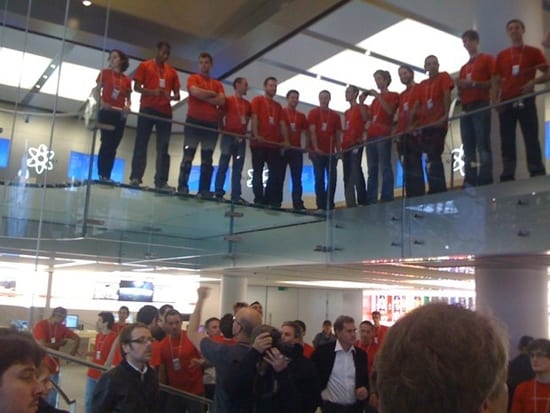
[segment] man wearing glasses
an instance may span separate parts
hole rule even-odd
[[[119,339],[121,352],[124,358],[121,364],[102,375],[97,384],[92,398],[92,413],[108,413],[112,412],[129,413],[156,413],[159,408],[159,384],[157,372],[147,364],[152,357],[152,344],[154,340],[148,327],[141,323],[135,323],[127,326],[121,331]]]

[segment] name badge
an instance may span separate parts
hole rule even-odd
[[[100,360],[101,358],[101,351],[96,351],[96,360]]]
[[[119,90],[115,88],[115,89],[112,90],[111,98],[115,100],[118,99],[120,92]]]
[[[269,116],[269,123],[270,125],[274,125],[275,123],[274,118],[273,116]]]
[[[434,109],[433,108],[433,102],[431,98],[429,99],[428,100],[426,104],[428,110]]]
[[[466,76],[466,80],[470,81],[472,80],[472,76],[471,73],[467,73]]]
[[[160,78],[159,81],[159,87],[161,88],[165,88],[166,86],[166,80],[164,78]]]
[[[292,132],[296,132],[296,124],[294,123],[290,123],[290,128]]]
[[[349,121],[345,121],[344,130],[348,130],[350,125],[349,126]]]
[[[403,106],[403,110],[406,111],[410,110],[409,109],[409,104],[408,102],[404,102]]]
[[[242,115],[244,116],[241,116],[241,123],[242,125],[246,125],[247,123],[247,121],[246,116]]]
[[[51,337],[50,339],[50,343],[55,344],[56,340],[55,337]]]
[[[374,115],[373,118],[372,122],[375,123],[377,119],[377,115]]]
[[[520,65],[518,64],[512,66],[512,75],[515,76],[519,75],[520,71]]]
[[[326,122],[323,122],[321,128],[322,131],[327,131],[328,127],[328,126]]]
[[[181,364],[179,358],[176,358],[172,359],[172,362],[174,370],[177,371],[181,370]]]

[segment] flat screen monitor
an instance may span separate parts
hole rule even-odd
[[[66,327],[72,329],[78,329],[79,327],[79,316],[74,314],[69,314],[66,316],[65,323]]]
[[[152,302],[154,293],[154,286],[152,282],[146,281],[120,280],[119,286],[118,297],[119,301],[129,301]]]
[[[27,331],[29,330],[28,325],[28,321],[26,320],[12,320],[10,325],[18,331]]]

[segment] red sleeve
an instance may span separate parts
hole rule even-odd
[[[497,56],[495,60],[493,74],[496,75],[502,76],[503,72],[503,64],[504,64],[503,60],[504,60],[503,56],[504,56],[502,52],[500,52]]]
[[[146,71],[146,62],[143,62],[139,64],[134,74],[134,80],[140,83],[141,84],[145,83],[144,82]]]
[[[245,100],[246,104],[245,102],[246,108],[246,115],[250,117],[252,113],[251,106],[250,102],[246,101]]]
[[[181,85],[177,71],[175,69],[171,68],[171,72],[174,78],[173,82],[174,82],[172,90],[177,90],[181,89]]]
[[[80,338],[75,332],[63,325],[60,325],[63,338],[78,339]]]
[[[393,91],[390,95],[390,98],[388,103],[391,105],[394,112],[396,111],[399,105],[399,94],[394,92]]]
[[[194,75],[190,75],[187,80],[187,82],[186,86],[188,91],[190,91],[190,90],[193,86],[197,86],[198,82],[197,81],[197,77]]]
[[[313,109],[308,113],[307,120],[309,125],[316,125],[317,121],[317,117],[316,115],[317,113],[315,109]]]
[[[537,68],[541,69],[548,66],[547,61],[544,55],[540,49],[538,48],[534,48],[533,58],[534,60],[534,65],[538,67]]]
[[[45,323],[44,320],[36,324],[33,331],[33,336],[34,336],[36,340],[46,342],[50,341],[49,332],[47,328],[47,320]]]
[[[342,126],[341,117],[335,112],[334,111],[335,119],[335,127],[336,131],[340,131],[342,130]]]
[[[220,93],[225,96],[225,90],[222,83],[218,81],[216,81],[216,92]]]
[[[259,115],[261,107],[261,97],[256,97],[252,100],[251,107],[251,112],[252,114],[256,114],[259,118]]]
[[[449,90],[449,91],[453,89],[455,85],[454,82],[451,77],[447,72],[444,72],[444,76],[442,76],[441,87],[442,85],[442,90]]]

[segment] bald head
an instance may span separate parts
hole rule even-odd
[[[239,310],[234,317],[233,330],[234,337],[236,337],[241,341],[249,341],[253,330],[256,326],[260,325],[262,321],[261,316],[256,310],[250,307],[246,307]]]

